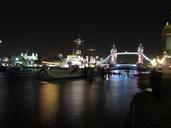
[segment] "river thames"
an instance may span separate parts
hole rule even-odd
[[[97,78],[91,81],[83,79],[62,80],[58,80],[49,82],[36,80],[33,78],[20,78],[0,79],[0,127],[4,128],[8,127],[27,128],[96,128],[123,128],[130,127],[131,120],[130,119],[130,105],[131,99],[139,90],[137,84],[137,77],[124,75],[112,75],[105,79]]]

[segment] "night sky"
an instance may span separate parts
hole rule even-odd
[[[30,52],[38,52],[40,56],[54,56],[60,53],[68,54],[72,52],[73,40],[80,34],[83,39],[86,40],[87,47],[92,48],[96,48],[96,54],[103,57],[108,55],[113,44],[117,45],[118,51],[136,51],[139,43],[142,43],[145,48],[145,54],[148,56],[153,56],[162,51],[164,47],[164,45],[161,34],[163,26],[165,25],[167,21],[171,21],[171,2],[164,0],[159,1],[143,0],[126,1],[118,0],[111,2],[92,2],[84,0],[79,2],[16,2],[1,2],[0,13],[0,29],[1,37],[5,43],[0,45],[0,56],[10,56],[14,54],[18,54],[27,50]]]

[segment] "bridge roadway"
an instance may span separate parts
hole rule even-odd
[[[109,70],[116,69],[137,69],[137,64],[118,64],[114,65],[106,64],[101,64],[102,67],[105,67],[109,69]]]
[[[122,55],[138,55],[140,53],[136,52],[130,52],[124,51],[126,52],[120,52],[114,53],[117,55],[115,56]],[[147,56],[142,53],[142,55],[145,59],[146,60],[150,62],[151,64],[151,59],[147,57]],[[111,53],[109,56],[104,59],[101,63],[103,63],[107,61],[109,58],[110,60],[111,55]]]
[[[127,52],[119,52],[115,54],[117,55],[138,55],[140,53],[136,52],[129,52],[125,51]],[[151,61],[145,54],[141,53],[143,56],[147,61]]]

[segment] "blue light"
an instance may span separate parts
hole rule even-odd
[[[137,64],[133,64],[130,66],[134,67],[137,67]]]
[[[117,67],[121,67],[123,65],[119,64],[114,65]]]
[[[115,67],[137,67],[137,64],[116,64]]]

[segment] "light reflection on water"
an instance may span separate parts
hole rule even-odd
[[[124,127],[129,118],[130,106],[130,102],[131,98],[138,90],[136,85],[138,80],[133,76],[121,75],[110,75],[107,79],[103,79],[97,78],[93,81],[83,80],[85,79],[65,80],[60,80],[49,82],[41,82],[33,80],[26,79],[22,79],[12,81],[0,79],[0,126],[3,124],[11,124],[11,126],[24,127],[32,127],[36,128],[46,127],[51,128],[60,127],[71,128],[69,127],[80,128],[85,127],[92,128],[96,127],[100,128],[109,127]]]
[[[57,115],[57,114],[59,107],[58,102],[59,104],[59,86],[58,84],[54,84],[50,83],[46,82],[48,83],[41,83],[39,87],[39,107],[40,119],[42,123],[51,123],[55,122]]]
[[[85,86],[86,86],[84,82],[85,81],[73,81],[69,83],[70,84],[66,86],[64,92],[63,97],[64,95],[64,104],[65,106],[69,106],[71,107],[67,107],[66,110],[68,115],[72,115],[73,117],[73,118],[81,116],[80,115],[80,114],[84,107],[84,101],[85,101],[84,97],[85,99],[84,95],[86,94],[84,94],[86,90],[85,91]]]

